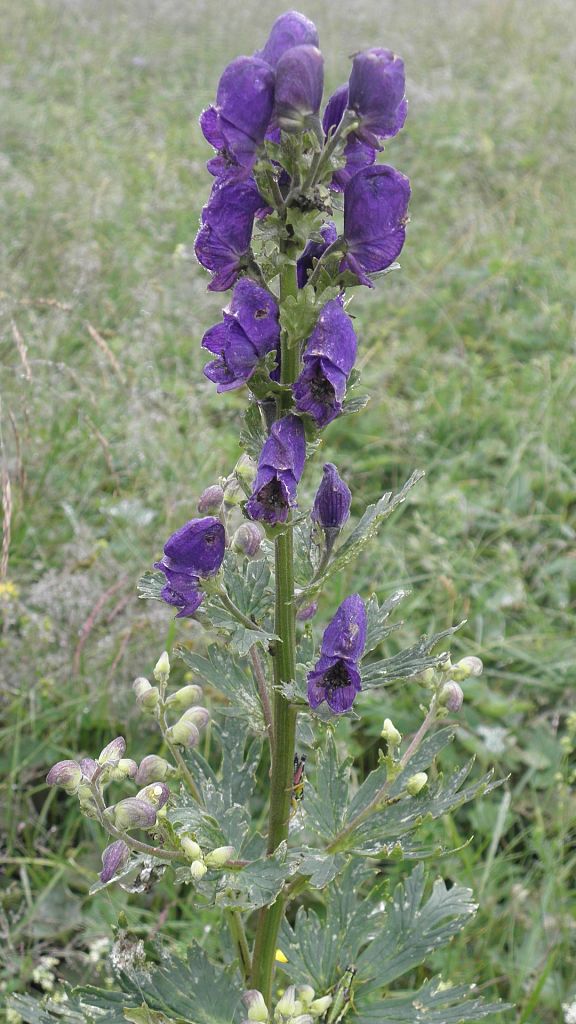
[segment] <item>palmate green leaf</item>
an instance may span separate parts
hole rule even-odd
[[[182,1024],[183,1019],[179,1018],[169,1017],[160,1011],[153,1010],[144,1002],[141,1007],[124,1010],[124,1018],[132,1024]]]
[[[364,653],[367,654],[373,650],[395,630],[401,627],[402,623],[388,624],[388,619],[391,613],[410,592],[402,589],[395,592],[380,605],[375,595],[372,595],[366,604],[367,622],[367,631],[365,649]]]
[[[371,1004],[364,1005],[360,997],[355,1002],[354,1024],[461,1024],[480,1020],[495,1013],[508,1009],[509,1005],[499,1002],[487,1003],[481,998],[473,996],[474,986],[458,986],[454,987],[444,984],[439,977],[426,982],[418,991],[390,995]]]
[[[162,572],[153,570],[147,570],[138,581],[137,588],[139,598],[162,601],[161,592],[166,583],[166,577]]]
[[[339,572],[351,561],[359,556],[365,546],[373,537],[384,520],[404,502],[410,491],[424,475],[423,471],[416,470],[411,476],[398,493],[387,492],[375,504],[368,506],[361,519],[352,532],[336,551],[331,561],[320,579],[306,588],[305,593],[307,598],[312,596],[325,586],[326,581]]]
[[[205,656],[190,651],[182,644],[176,644],[173,650],[175,655],[181,659],[194,674],[195,680],[213,687],[220,692],[228,699],[231,706],[219,708],[220,713],[245,719],[255,729],[264,729],[261,705],[253,675],[247,666],[240,664],[229,649],[224,650],[215,644],[209,647]]]
[[[274,902],[285,882],[296,870],[296,865],[287,860],[285,846],[272,855],[258,859],[240,870],[223,874],[216,892],[216,904],[224,908],[245,911],[254,910]]]
[[[442,652],[437,655],[430,655],[431,650],[444,639],[452,635],[462,627],[463,622],[457,625],[430,636],[423,635],[416,644],[388,658],[362,665],[361,670],[362,685],[364,689],[388,685],[392,682],[401,679],[411,678],[422,673],[426,668],[439,666],[446,658],[446,652]]]
[[[256,628],[251,629],[238,622],[229,612],[215,601],[210,601],[203,604],[203,615],[213,629],[223,631],[228,634],[230,647],[241,657],[246,657],[254,645],[260,643],[266,650],[271,641],[279,639],[275,633]]]
[[[238,559],[226,555],[224,563],[224,582],[229,597],[242,613],[256,621],[260,621],[265,617],[272,614],[274,603],[274,591],[271,585],[271,572],[270,567],[266,559],[249,560],[245,559],[239,564]]]
[[[344,762],[339,762],[333,736],[329,733],[324,751],[319,751],[313,785],[308,785],[306,791],[306,825],[328,842],[339,832],[346,811],[348,800],[350,768],[353,759],[347,758]]]
[[[257,461],[266,438],[266,434],[258,404],[255,400],[251,400],[244,415],[243,424],[240,432],[239,441],[240,447],[253,459]]]
[[[311,848],[298,851],[297,869],[300,874],[307,876],[309,887],[323,889],[340,873],[345,864],[345,858],[341,855],[331,855],[315,849]]]

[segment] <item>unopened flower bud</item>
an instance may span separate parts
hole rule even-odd
[[[257,472],[256,464],[252,458],[244,453],[237,462],[234,468],[234,475],[238,481],[251,488]]]
[[[142,710],[148,713],[153,713],[159,702],[160,697],[160,693],[157,687],[150,687],[150,689],[144,693],[137,703]]]
[[[184,713],[179,721],[192,722],[199,729],[205,728],[210,719],[210,713],[205,707],[199,706],[193,706],[184,712]]]
[[[276,68],[275,99],[274,113],[278,124],[283,130],[290,132],[304,131],[310,124],[312,116],[317,114],[320,106],[323,88],[323,57],[318,48],[312,45],[300,45],[287,49],[279,60]]]
[[[154,679],[158,682],[163,682],[167,680],[170,673],[170,662],[168,654],[165,650],[158,660],[153,670]]]
[[[194,881],[199,881],[204,877],[208,870],[206,866],[202,861],[198,860],[194,860],[190,866],[190,874]]]
[[[295,986],[292,985],[287,988],[278,1002],[275,1009],[276,1014],[289,1018],[293,1017],[297,1011],[297,1003],[295,993]]]
[[[95,819],[99,818],[99,810],[91,787],[89,783],[83,781],[78,788],[77,793],[81,813],[88,818]]]
[[[184,711],[196,704],[202,697],[203,692],[201,687],[195,684],[189,684],[172,693],[166,700],[166,706],[173,710]]]
[[[395,748],[400,745],[402,737],[400,733],[389,718],[386,718],[381,732],[381,737],[387,742],[390,747]]]
[[[456,681],[452,680],[448,680],[443,686],[439,695],[439,703],[452,712],[458,712],[462,707],[464,696],[462,689]]]
[[[108,764],[117,765],[123,757],[126,750],[126,741],[121,735],[106,745],[101,752],[98,758],[98,763],[101,765]]]
[[[332,995],[326,995],[313,1001],[308,1008],[310,1013],[315,1017],[322,1016],[326,1011],[332,1002]]]
[[[121,758],[117,764],[109,768],[107,778],[109,780],[119,781],[128,778],[135,778],[138,768],[137,764],[133,759],[125,758]]]
[[[224,491],[220,485],[211,485],[204,490],[201,495],[197,504],[198,512],[202,515],[213,513],[217,513],[221,507],[224,499]]]
[[[428,781],[428,776],[426,772],[418,772],[409,778],[406,784],[406,791],[412,796],[417,795],[426,785]]]
[[[309,985],[302,985],[304,986],[299,986],[297,990],[298,998],[304,1006],[308,1006],[314,999],[315,994],[315,990]]]
[[[316,522],[325,530],[334,530],[339,533],[350,515],[351,495],[350,490],[344,481],[340,478],[336,466],[331,463],[326,463],[323,468],[323,478],[316,494],[312,511],[312,519]]]
[[[169,728],[165,734],[169,742],[188,748],[197,746],[200,740],[200,734],[198,728],[193,722],[180,719],[177,723]]]
[[[256,523],[249,523],[247,522],[240,525],[236,531],[232,539],[232,549],[251,558],[258,553],[262,542],[263,534]]]
[[[264,1024],[268,1021],[269,1013],[262,994],[256,989],[247,991],[243,994],[242,999],[247,1009],[247,1016],[249,1021],[257,1022]]]
[[[130,850],[126,843],[122,840],[118,840],[110,845],[103,851],[102,858],[103,869],[100,873],[100,882],[105,883],[109,881],[123,868],[130,858]]]
[[[137,677],[132,684],[132,688],[135,694],[137,700],[140,701],[141,697],[152,688],[150,682],[144,677]]]
[[[47,785],[57,785],[65,789],[66,793],[75,794],[78,790],[82,777],[82,770],[80,766],[76,761],[70,760],[64,760],[55,764],[50,770],[46,778]]]
[[[422,681],[425,685],[429,685],[433,683],[435,678],[435,671],[431,666],[422,672],[420,677]]]
[[[452,668],[452,676],[455,681],[459,682],[471,677],[477,677],[481,675],[483,671],[483,663],[481,659],[475,656],[467,656],[456,663]]]
[[[157,810],[163,807],[169,799],[171,794],[168,786],[162,782],[157,782],[149,785],[140,790],[136,795],[136,799],[146,800]]]
[[[145,829],[154,825],[156,821],[156,810],[149,801],[135,797],[124,799],[109,809],[112,815],[115,826],[121,829],[126,830],[136,828],[141,828]]]
[[[90,781],[93,778],[94,774],[99,767],[97,761],[92,758],[84,758],[79,763],[84,778]]]
[[[204,859],[207,866],[211,868],[221,868],[234,856],[234,847],[230,846],[225,846],[216,848],[206,855]]]
[[[299,610],[296,615],[297,621],[302,622],[306,622],[313,618],[316,613],[318,609],[318,601],[314,601]]]
[[[134,778],[136,783],[141,786],[149,785],[150,783],[163,781],[171,775],[176,774],[176,770],[168,761],[161,757],[156,755],[147,755],[141,762]]]
[[[203,859],[203,853],[198,843],[189,837],[185,836],[180,841],[182,849],[186,857],[192,861]]]

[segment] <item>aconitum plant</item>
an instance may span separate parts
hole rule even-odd
[[[481,1019],[501,1007],[476,997],[455,977],[442,979],[418,968],[460,931],[475,909],[470,890],[438,880],[428,886],[422,862],[440,852],[433,821],[490,788],[489,777],[469,781],[470,764],[444,777],[435,762],[452,738],[466,687],[483,669],[478,657],[465,657],[455,664],[439,647],[452,628],[387,657],[388,619],[405,593],[368,594],[353,564],[422,474],[416,472],[398,493],[388,492],[358,516],[352,479],[319,455],[326,426],[339,417],[356,415],[363,406],[355,364],[363,333],[361,308],[353,322],[348,309],[353,294],[381,283],[404,247],[410,195],[408,177],[379,158],[384,143],[399,134],[407,115],[403,60],[389,50],[373,46],[353,56],[349,79],[322,106],[324,65],[317,29],[307,17],[291,10],[277,19],[256,54],[237,56],[222,72],[213,104],[199,118],[212,153],[207,165],[213,180],[194,247],[199,262],[210,273],[209,290],[230,293],[220,321],[207,330],[201,344],[211,356],[203,371],[219,393],[242,388],[247,404],[239,443],[245,452],[229,475],[205,489],[189,519],[169,537],[141,582],[141,596],[162,601],[176,615],[178,643],[132,686],[140,713],[157,723],[161,744],[136,763],[119,736],[96,756],[64,760],[52,767],[46,780],[77,799],[81,812],[101,825],[106,841],[95,892],[112,885],[138,893],[172,871],[182,901],[191,902],[209,925],[207,950],[191,941],[185,955],[142,944],[121,929],[115,949],[116,982],[109,990],[79,989],[68,993],[65,1020],[167,1024],[337,1024],[342,1021],[447,1024]],[[383,722],[376,768],[363,780],[345,749],[345,719],[361,720],[367,690],[380,696]],[[402,679],[413,695],[414,723],[406,739],[390,719],[385,687]],[[60,1011],[47,1005],[39,1018],[31,1000],[14,1002],[24,1019],[48,1021]]]

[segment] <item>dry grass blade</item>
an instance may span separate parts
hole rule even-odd
[[[30,365],[27,354],[27,347],[15,321],[11,319],[11,325],[12,333],[20,358],[23,368],[25,377],[27,381],[32,381],[32,374]]]
[[[12,499],[10,479],[3,457],[2,464],[2,502],[3,516],[2,539],[2,547],[0,559],[0,582],[4,581],[7,577],[11,536],[12,507]]]
[[[102,336],[90,322],[86,321],[86,327],[90,336],[105,356],[112,368],[114,372],[123,384],[125,381],[124,373],[116,357]]]

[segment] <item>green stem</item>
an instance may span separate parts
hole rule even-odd
[[[275,631],[278,637],[274,658],[274,690],[273,713],[274,742],[272,748],[268,842],[268,853],[273,853],[288,836],[292,786],[297,712],[281,692],[282,684],[293,680],[295,675],[295,613],[292,527],[289,522],[286,530],[275,540]],[[277,938],[285,903],[280,895],[274,903],[259,913],[252,965],[252,983],[262,994],[268,1006],[270,1001]],[[299,372],[299,346],[289,348],[283,336],[281,357],[282,369],[281,383],[292,384]],[[294,264],[282,270],[280,282],[280,302],[297,293],[297,284]],[[278,416],[283,416],[289,411],[291,399],[290,393],[282,393],[278,399]]]
[[[230,933],[237,950],[244,978],[247,983],[249,981],[251,972],[251,959],[243,923],[240,913],[236,910],[227,910],[226,915]]]

